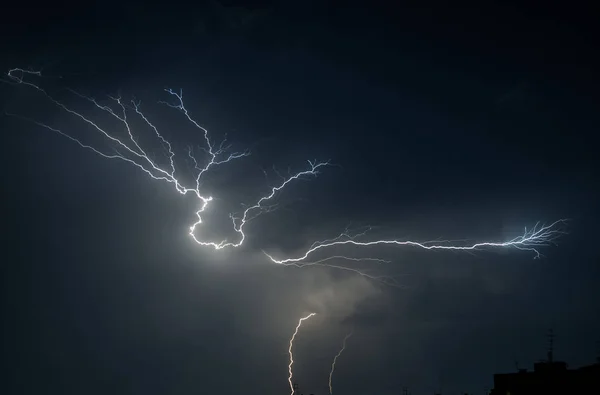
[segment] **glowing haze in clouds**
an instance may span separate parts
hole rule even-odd
[[[191,147],[179,154],[160,131],[151,116],[143,113],[140,101],[124,99],[120,96],[109,96],[109,104],[105,105],[93,98],[69,89],[68,91],[101,114],[121,124],[126,137],[117,137],[115,131],[101,127],[98,123],[55,98],[36,82],[43,77],[40,72],[15,68],[7,72],[8,82],[34,89],[66,114],[79,120],[111,145],[110,151],[95,147],[81,139],[40,120],[27,118],[38,125],[61,135],[105,158],[123,161],[135,167],[152,179],[171,184],[176,192],[182,195],[192,195],[197,199],[198,208],[189,227],[190,238],[199,245],[217,250],[241,247],[251,235],[247,229],[247,225],[262,214],[277,209],[276,198],[281,191],[298,180],[315,177],[329,165],[328,161],[309,161],[304,168],[281,179],[277,185],[267,188],[262,196],[245,207],[243,211],[229,214],[234,237],[215,241],[203,236],[203,214],[210,210],[213,197],[202,192],[202,182],[205,175],[224,166],[229,166],[249,155],[250,151],[230,152],[225,140],[215,143],[208,131],[191,116],[184,104],[182,91],[165,90],[168,101],[159,102],[183,114],[184,120],[197,129],[204,146],[195,151]],[[353,271],[366,277],[381,280],[351,266],[353,262],[386,262],[376,256],[358,257],[338,252],[345,246],[365,247],[409,247],[431,251],[473,251],[487,249],[509,249],[531,252],[535,258],[540,257],[539,247],[548,245],[565,232],[561,229],[566,220],[559,220],[546,225],[538,224],[509,240],[501,241],[484,241],[456,244],[449,241],[422,241],[383,239],[368,240],[367,232],[357,233],[344,232],[331,239],[314,242],[308,249],[294,257],[283,258],[264,252],[264,257],[274,264],[296,266],[319,265]],[[150,134],[162,148],[163,160],[158,162],[140,141],[140,135]],[[192,182],[184,183],[178,159],[180,155],[193,163],[195,175]],[[134,131],[131,120],[135,118],[141,122],[145,130]]]

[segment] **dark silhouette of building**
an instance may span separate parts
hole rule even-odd
[[[546,361],[536,363],[532,372],[522,369],[518,373],[500,374],[494,374],[494,388],[491,392],[491,395],[556,394],[567,394],[571,395],[588,394],[600,394],[600,363],[595,364],[574,369],[568,369],[565,362]]]
[[[595,364],[574,369],[568,369],[567,364],[561,361],[553,361],[553,334],[549,333],[550,345],[547,360],[534,364],[534,370],[518,369],[518,373],[494,374],[494,388],[489,395],[524,395],[537,394],[541,395],[552,394],[567,394],[571,395],[588,394],[600,394],[600,359]]]

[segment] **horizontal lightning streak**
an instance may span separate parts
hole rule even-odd
[[[568,220],[562,219],[548,225],[543,225],[537,224],[530,230],[525,229],[523,234],[508,241],[502,242],[482,242],[464,245],[449,245],[443,242],[436,243],[431,241],[425,242],[419,242],[407,240],[387,240],[357,241],[355,237],[350,237],[345,233],[333,239],[321,242],[316,242],[303,254],[294,258],[277,259],[263,250],[264,254],[274,263],[286,265],[304,266],[313,262],[306,262],[310,255],[318,251],[333,247],[349,245],[365,247],[374,246],[408,246],[428,250],[442,250],[467,251],[480,250],[486,248],[511,248],[533,252],[535,258],[539,258],[541,254],[536,247],[546,246],[565,233],[559,226],[563,224]],[[343,256],[337,256],[341,259],[354,260],[355,258]]]

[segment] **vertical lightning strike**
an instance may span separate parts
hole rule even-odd
[[[338,353],[334,358],[331,366],[331,370],[329,376],[329,386],[330,394],[332,394],[332,377],[334,372],[337,359],[338,359],[345,349],[347,340],[351,337],[353,332],[352,331],[346,335],[343,341],[342,346],[342,347]]]
[[[294,395],[294,389],[292,381],[293,374],[292,371],[293,362],[294,363],[292,350],[293,346],[293,342],[303,322],[304,321],[316,315],[316,313],[311,313],[306,316],[301,318],[300,319],[291,338],[289,342],[289,349],[288,349],[290,361],[288,366],[288,370],[289,374],[288,380],[291,392],[291,395]]]

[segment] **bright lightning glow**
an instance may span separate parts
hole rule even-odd
[[[290,363],[289,361],[288,369],[289,375],[288,380],[290,387],[291,395],[294,395],[294,389],[292,381],[293,374],[292,371],[293,362],[294,363],[292,350],[293,346],[293,342],[303,322],[304,321],[316,315],[316,313],[311,313],[306,316],[301,318],[300,319],[291,338],[289,342],[289,350],[288,348]]]
[[[278,206],[274,201],[277,195],[291,183],[301,179],[317,176],[322,168],[330,164],[326,161],[308,161],[308,169],[281,178],[280,182],[252,204],[247,205],[241,213],[229,215],[235,236],[235,240],[225,239],[216,242],[202,237],[202,216],[209,207],[213,197],[201,193],[202,178],[208,172],[218,167],[250,155],[249,151],[227,153],[230,147],[225,140],[218,144],[211,139],[208,131],[192,118],[184,104],[182,91],[164,90],[173,101],[161,103],[182,113],[186,120],[201,133],[205,145],[199,149],[206,155],[205,161],[199,161],[191,147],[187,149],[187,156],[194,164],[194,181],[188,186],[179,175],[175,150],[151,119],[142,112],[140,102],[132,101],[126,102],[119,96],[110,96],[111,106],[101,104],[95,99],[71,90],[67,91],[90,104],[97,110],[120,123],[126,133],[120,138],[84,115],[51,96],[47,91],[29,80],[41,77],[40,72],[15,68],[7,72],[8,83],[27,86],[41,93],[61,110],[82,121],[108,143],[112,145],[112,151],[106,152],[45,123],[29,119],[36,124],[66,137],[79,145],[105,158],[122,160],[138,168],[153,179],[169,183],[182,195],[193,195],[198,201],[195,221],[189,226],[189,234],[197,244],[217,250],[242,246],[247,236],[245,227],[252,220],[265,213],[273,211]],[[341,265],[334,262],[387,262],[377,257],[355,257],[337,253],[338,248],[346,246],[371,247],[395,246],[420,248],[425,250],[468,251],[497,248],[530,251],[536,259],[542,256],[538,248],[551,244],[556,238],[565,233],[560,229],[566,220],[559,220],[549,225],[536,225],[519,236],[507,241],[485,241],[470,244],[446,241],[416,241],[391,239],[365,240],[366,232],[351,234],[347,231],[332,239],[315,242],[303,253],[291,258],[276,258],[264,251],[264,255],[273,263],[300,267],[316,265],[351,271],[372,279],[390,283],[388,278],[371,275],[360,269]],[[163,149],[166,166],[153,160],[134,133],[131,122],[132,117],[137,117],[150,132]],[[333,250],[337,252],[313,259],[315,253]]]
[[[68,91],[89,102],[123,124],[129,138],[125,140],[118,138],[89,118],[60,102],[39,86],[24,79],[27,75],[40,77],[41,73],[16,68],[9,71],[7,75],[12,83],[26,85],[39,91],[62,110],[84,121],[110,143],[115,145],[114,153],[105,153],[56,128],[34,120],[30,120],[40,126],[60,134],[101,156],[110,159],[119,159],[135,166],[154,179],[171,183],[178,192],[183,195],[192,194],[199,200],[199,208],[196,212],[196,220],[189,228],[189,233],[193,240],[200,245],[220,250],[225,248],[241,246],[246,238],[244,227],[253,219],[264,213],[272,211],[276,206],[268,203],[291,182],[311,176],[317,176],[321,168],[328,165],[328,162],[308,161],[308,169],[283,177],[279,184],[271,188],[269,192],[250,205],[239,215],[230,214],[234,232],[238,235],[237,241],[222,240],[217,242],[198,238],[197,229],[202,223],[202,216],[214,197],[203,195],[200,189],[202,176],[216,166],[225,164],[251,154],[247,151],[227,154],[228,146],[225,139],[218,145],[210,139],[208,130],[199,125],[190,115],[184,104],[182,92],[177,93],[170,89],[164,90],[174,98],[175,103],[160,102],[182,112],[187,120],[202,133],[205,144],[201,149],[208,157],[204,165],[200,164],[190,147],[187,153],[189,158],[193,161],[196,172],[194,185],[186,186],[176,175],[176,155],[171,145],[159,131],[155,125],[141,110],[141,103],[132,101],[126,104],[120,96],[109,97],[117,108],[117,113],[112,107],[99,104],[95,99],[71,90]],[[167,168],[162,167],[150,157],[134,136],[128,115],[132,113],[138,116],[152,131],[162,146],[169,163]]]
[[[335,356],[331,366],[331,370],[329,376],[329,386],[330,394],[332,394],[332,377],[334,372],[337,359],[338,359],[345,349],[347,340],[351,337],[353,332],[351,332],[347,334],[343,340],[342,347],[336,356]]]

